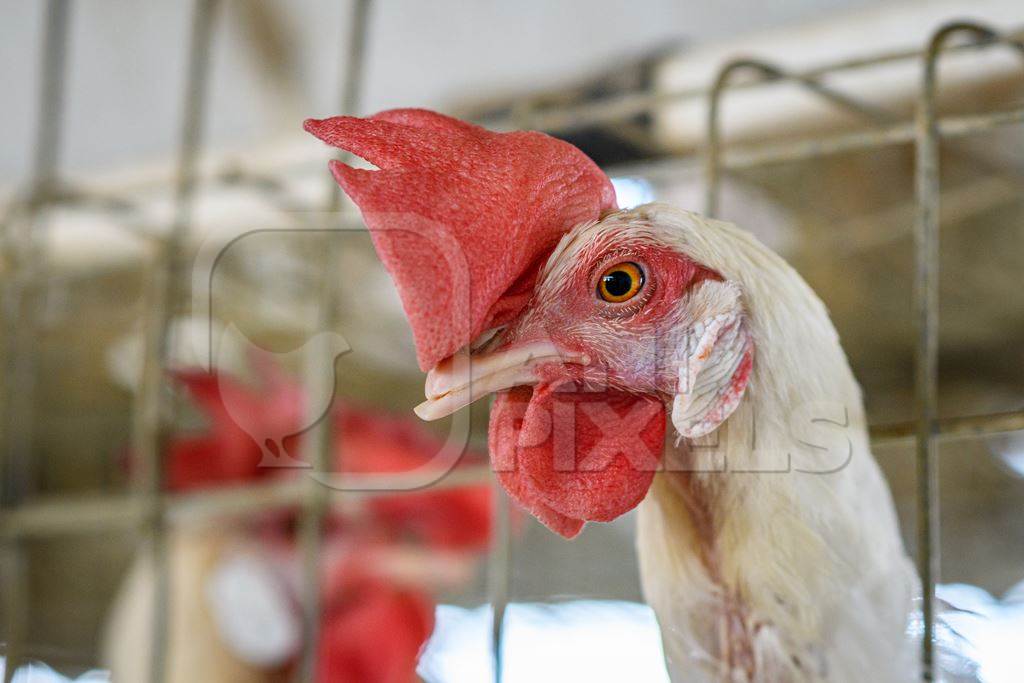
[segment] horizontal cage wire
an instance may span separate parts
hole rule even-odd
[[[327,487],[310,479],[278,481],[199,493],[166,493],[162,479],[167,423],[165,382],[171,318],[185,295],[184,250],[190,226],[192,198],[199,183],[251,185],[288,210],[298,208],[274,180],[249,171],[212,173],[199,169],[211,47],[216,37],[217,0],[195,0],[173,194],[175,208],[169,232],[159,238],[140,230],[160,248],[155,275],[147,291],[146,354],[135,411],[135,447],[145,466],[137,492],[114,496],[21,500],[17,483],[27,472],[32,416],[28,413],[33,380],[33,339],[38,317],[38,291],[46,259],[40,248],[46,208],[96,206],[128,216],[138,213],[129,193],[101,193],[62,184],[59,163],[70,0],[49,0],[42,50],[42,84],[35,160],[29,187],[4,217],[4,246],[10,269],[4,303],[4,430],[0,539],[8,681],[25,658],[26,614],[29,609],[24,541],[35,539],[121,530],[139,532],[151,540],[160,572],[155,587],[155,603],[150,681],[162,681],[166,656],[169,583],[166,537],[168,526],[202,523],[271,506],[295,505],[303,510],[300,535],[304,570],[303,612],[306,632],[298,680],[313,680],[320,578],[317,565],[326,511],[386,492],[416,489],[417,479],[401,475],[329,475]],[[938,266],[939,142],[1024,122],[1024,109],[942,117],[936,115],[937,65],[942,54],[1003,46],[1024,55],[1024,31],[1001,33],[977,23],[959,22],[936,29],[924,50],[905,50],[858,58],[793,72],[753,58],[723,64],[709,88],[672,93],[641,91],[580,105],[554,108],[525,98],[499,127],[536,128],[563,133],[597,123],[611,123],[687,100],[708,102],[707,143],[704,151],[705,213],[717,216],[723,173],[782,162],[805,161],[837,153],[913,142],[916,152],[915,288],[914,293],[916,418],[912,421],[871,426],[872,443],[916,442],[918,568],[924,588],[922,654],[924,680],[936,680],[934,598],[939,556],[936,444],[941,441],[1024,430],[1024,411],[938,418]],[[725,147],[720,131],[724,94],[777,81],[790,81],[866,122],[868,130],[795,141]],[[916,61],[924,66],[914,122],[901,121],[897,115],[836,91],[822,82],[827,75],[886,63]],[[488,563],[487,594],[492,610],[492,640],[495,680],[501,680],[504,614],[509,598],[511,543],[508,499],[495,487],[495,534]],[[346,69],[340,85],[340,111],[357,112],[368,26],[369,0],[355,1],[342,45]],[[330,470],[331,427],[326,419],[316,424],[306,445],[306,457],[321,473]],[[335,328],[340,279],[322,276],[325,285],[318,302],[319,330]],[[436,490],[493,480],[487,466],[456,470],[431,485]],[[332,182],[326,211],[348,213],[337,221],[359,224]],[[320,365],[309,370],[306,387],[318,392],[334,369]],[[323,255],[322,274],[331,273],[341,254],[333,248]]]

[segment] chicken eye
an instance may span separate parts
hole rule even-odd
[[[605,301],[612,303],[620,303],[630,300],[638,294],[644,285],[644,274],[640,266],[632,262],[623,262],[606,269],[602,274],[598,282],[598,295]]]

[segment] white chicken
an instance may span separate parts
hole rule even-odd
[[[918,581],[912,564],[903,549],[891,496],[870,451],[860,392],[823,305],[796,272],[748,234],[730,226],[660,205],[619,216],[615,222],[649,221],[663,244],[718,272],[741,290],[743,312],[758,355],[744,398],[712,434],[679,439],[668,456],[688,464],[702,445],[721,460],[699,472],[667,472],[658,477],[639,511],[638,548],[645,596],[657,613],[673,680],[833,681],[914,681],[917,650],[905,634]],[[697,674],[693,662],[704,662],[704,675]],[[688,425],[678,422],[673,421],[684,436]]]
[[[495,133],[430,112],[400,109],[365,119],[342,117],[306,123],[307,131],[378,166],[380,171],[357,170],[332,161],[335,178],[360,209],[407,310],[426,380],[427,401],[416,409],[425,420],[443,417],[489,393],[499,393],[491,412],[490,442],[493,467],[509,494],[554,531],[572,538],[587,521],[609,521],[640,503],[638,545],[644,594],[658,616],[672,681],[909,681],[917,672],[914,642],[906,633],[918,580],[902,546],[890,493],[870,452],[860,392],[823,305],[795,271],[748,233],[659,203],[617,212],[609,180],[578,149],[537,133]]]

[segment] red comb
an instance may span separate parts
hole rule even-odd
[[[414,335],[420,367],[426,371],[488,329],[508,321],[518,313],[528,300],[537,268],[562,235],[576,224],[597,219],[604,210],[615,208],[615,195],[610,181],[588,157],[568,143],[537,132],[498,133],[426,110],[404,109],[383,112],[367,118],[341,117],[305,121],[305,129],[325,142],[348,151],[378,166],[378,171],[356,169],[334,160],[329,164],[338,183],[359,207],[380,257],[394,279]]]

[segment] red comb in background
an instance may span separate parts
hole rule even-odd
[[[357,571],[353,572],[351,566],[339,566],[327,589],[318,648],[316,680],[320,683],[330,683],[350,681],[361,683],[410,683],[417,680],[416,671],[419,653],[434,629],[434,606],[430,597],[419,590]]]
[[[281,470],[260,466],[260,450],[253,438],[234,422],[225,404],[230,401],[231,405],[250,416],[247,423],[268,425],[270,432],[285,436],[294,434],[302,423],[305,402],[299,384],[284,382],[279,370],[268,376],[262,367],[265,390],[255,390],[230,377],[220,376],[200,370],[178,370],[171,373],[175,380],[185,387],[194,402],[208,420],[208,427],[202,434],[178,435],[170,441],[166,463],[168,489],[179,491],[207,487],[228,486],[269,476]]]
[[[376,496],[367,501],[376,531],[394,540],[411,537],[435,548],[458,549],[485,549],[491,536],[492,491],[488,485],[482,484],[441,490],[427,489],[390,496]],[[426,464],[432,456],[441,450],[444,442],[408,418],[394,416],[346,407],[339,412],[336,432],[341,440],[339,457],[344,471],[354,473],[406,472]]]
[[[255,366],[261,387],[250,387],[233,378],[198,370],[177,370],[172,375],[184,387],[209,424],[201,433],[174,436],[170,442],[166,463],[168,489],[182,491],[237,485],[270,477],[294,476],[307,470],[261,466],[261,451],[255,440],[234,422],[223,402],[231,401],[235,411],[245,411],[256,422],[273,427],[267,431],[281,437],[287,451],[294,457],[303,437],[297,433],[303,423],[305,402],[301,386],[278,367],[264,363]],[[436,548],[476,550],[487,547],[491,531],[491,489],[486,483],[440,490],[427,490],[376,496],[368,500],[363,532],[384,540],[413,539]],[[364,474],[398,473],[411,471],[429,463],[444,443],[413,418],[400,417],[340,403],[329,412],[335,428],[335,471]],[[482,454],[467,453],[468,458],[483,461]],[[345,530],[345,520],[339,518],[336,522]]]
[[[345,609],[327,618],[322,628],[317,664],[318,669],[317,680],[323,683],[334,683],[340,681],[356,681],[368,683],[410,683],[415,680],[419,653],[433,630],[433,603],[421,593],[379,582],[363,589]]]
[[[413,567],[427,576],[420,578],[395,573],[387,560],[389,551],[399,555],[402,548],[422,544],[432,556],[449,553],[449,562],[472,563],[476,552],[487,548],[491,533],[492,491],[486,483],[441,490],[430,490],[374,496],[355,520],[344,514],[332,514],[325,539],[335,551],[324,555],[322,565],[325,577],[316,680],[321,682],[404,683],[415,681],[418,656],[434,628],[434,609],[429,572],[418,563]],[[287,451],[294,455],[302,437],[295,434],[304,422],[304,396],[300,385],[274,364],[260,363],[254,366],[260,387],[251,387],[234,378],[196,370],[174,371],[173,376],[183,386],[208,423],[202,433],[172,438],[167,460],[169,488],[178,491],[240,484],[265,477],[297,475],[295,469],[260,467],[261,451],[254,439],[235,423],[224,402],[231,401],[233,414],[246,413],[248,425],[257,422],[270,427],[268,432],[281,437]],[[336,470],[355,473],[405,472],[423,466],[442,448],[442,441],[413,419],[345,405],[336,405],[329,414],[334,423]],[[279,549],[294,548],[294,511],[274,510],[256,522],[264,541]],[[467,580],[450,569],[437,581],[450,588],[453,575],[459,581]],[[398,566],[408,573],[410,559],[406,558]]]
[[[537,132],[498,133],[426,110],[406,109],[383,112],[367,118],[341,117],[305,121],[305,129],[328,144],[344,149],[378,166],[380,171],[356,169],[336,161],[330,167],[338,183],[359,207],[381,259],[395,281],[414,336],[420,368],[427,371],[482,333],[513,318],[528,301],[537,270],[561,236],[576,224],[597,219],[603,211],[616,208],[614,191],[608,178],[587,156],[570,144]]]

